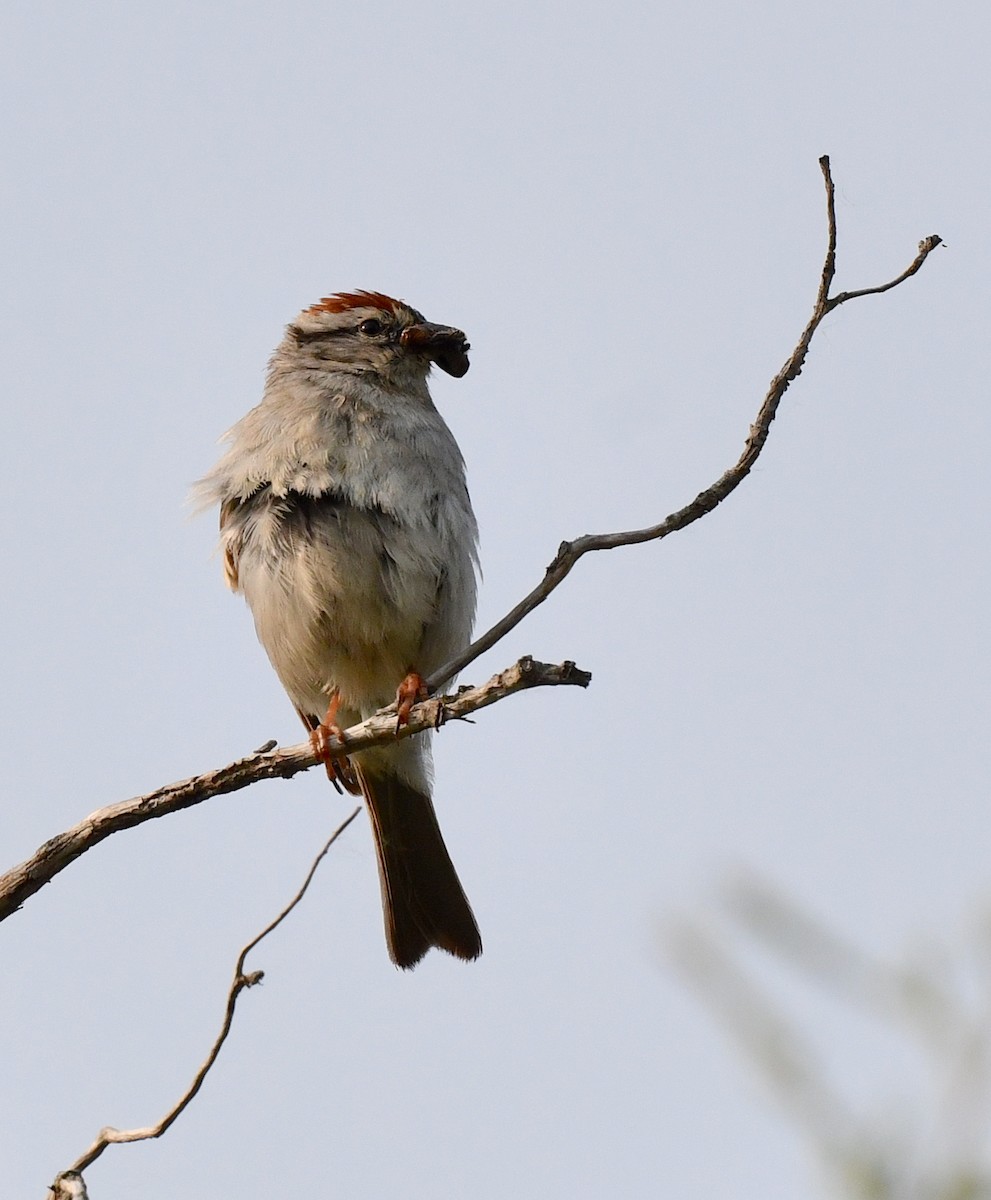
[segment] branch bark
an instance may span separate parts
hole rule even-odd
[[[152,792],[95,811],[76,825],[48,840],[27,860],[0,876],[0,922],[18,910],[24,902],[85,852],[114,833],[201,803],[212,797],[236,791],[265,778],[288,778],[320,762],[309,741],[285,749],[273,749],[274,742],[224,767],[156,789]],[[456,694],[431,698],[413,707],[408,724],[397,730],[395,706],[344,732],[343,737],[328,739],[328,751],[347,754],[431,729],[438,729],[451,720],[459,720],[506,697],[535,687],[573,685],[587,688],[592,676],[569,662],[546,665],[527,656],[478,687],[462,687]]]

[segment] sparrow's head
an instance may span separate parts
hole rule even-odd
[[[403,302],[375,292],[358,291],[333,295],[306,309],[287,328],[284,346],[314,365],[356,374],[371,373],[396,381],[412,375],[424,378],[433,362],[451,376],[462,377],[470,367],[467,351],[471,348],[461,329],[428,323],[420,313]]]

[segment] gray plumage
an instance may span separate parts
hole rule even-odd
[[[432,401],[425,381],[432,361],[458,376],[468,370],[467,344],[459,330],[428,324],[414,309],[375,292],[331,297],[300,314],[273,355],[262,402],[228,432],[229,450],[196,488],[200,501],[221,506],[221,542],[228,584],[245,595],[261,642],[289,696],[311,730],[338,696],[337,722],[343,729],[394,701],[398,685],[411,670],[428,677],[469,641],[476,599],[477,529],[466,486],[464,463],[456,442]],[[412,966],[432,944],[471,959],[482,951],[477,929],[440,835],[430,799],[430,748],[427,734],[353,756],[375,829],[390,949],[399,966]]]

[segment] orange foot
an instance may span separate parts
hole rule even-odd
[[[341,701],[339,693],[335,692],[331,697],[327,710],[322,722],[310,732],[310,740],[314,753],[324,764],[329,779],[340,791],[340,783],[351,793],[359,790],[356,773],[347,756],[339,753],[335,756],[331,754],[328,744],[331,738],[343,739],[343,731],[337,723],[336,717]]]
[[[396,701],[398,710],[396,728],[397,732],[408,722],[411,710],[415,703],[427,699],[429,695],[426,683],[420,674],[414,670],[410,670],[400,684],[397,690]]]

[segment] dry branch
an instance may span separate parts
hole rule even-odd
[[[828,245],[812,315],[791,354],[771,382],[736,463],[691,502],[656,525],[637,530],[584,536],[562,544],[539,585],[502,619],[426,682],[433,689],[457,674],[506,635],[553,592],[585,553],[659,540],[705,516],[732,493],[748,475],[762,451],[781,400],[793,380],[801,373],[813,336],[826,315],[849,300],[888,291],[915,274],[942,239],[934,234],[920,242],[917,256],[901,274],[883,285],[830,295],[835,274],[837,237],[834,188],[828,156],[820,159],[827,197]],[[268,746],[223,768],[170,785],[124,803],[100,809],[78,825],[48,841],[30,859],[0,878],[0,921],[80,855],[111,834],[270,777],[288,778],[318,762],[309,742],[283,750]],[[328,743],[328,750],[349,753],[462,718],[517,691],[538,686],[573,684],[586,687],[592,677],[568,662],[555,667],[525,658],[478,688],[462,688],[456,695],[434,698],[413,707],[409,724],[397,731],[394,706]],[[183,1097],[157,1125],[127,1132],[106,1129],[72,1167],[57,1178],[49,1193],[54,1197],[86,1196],[80,1173],[110,1144],[161,1136],[195,1096],[229,1032],[238,995],[259,980],[261,972],[244,975],[246,953],[282,921],[302,897],[321,859],[356,814],[352,814],[320,852],[295,900],[239,954],[221,1031],[214,1046]]]
[[[426,681],[432,689],[459,674],[466,666],[496,644],[559,586],[582,556],[590,552],[660,540],[700,519],[728,497],[749,474],[766,442],[779,405],[791,382],[800,374],[815,332],[827,314],[849,300],[888,291],[914,275],[942,240],[935,234],[923,240],[913,261],[899,276],[880,286],[829,295],[835,274],[837,233],[834,188],[828,156],[820,158],[826,188],[828,243],[813,313],[788,359],[772,380],[737,462],[692,501],[655,525],[636,530],[588,535],[562,542],[541,583],[495,625]],[[0,921],[6,918],[58,873],[91,847],[113,833],[244,787],[263,778],[289,777],[317,762],[308,743],[283,750],[262,750],[218,770],[176,783],[120,804],[98,810],[81,823],[47,841],[31,858],[0,877]],[[461,691],[457,696],[428,701],[414,708],[411,722],[397,736],[407,736],[471,712],[527,687],[568,683],[586,686],[591,678],[568,663],[553,667],[525,658],[481,687]],[[384,712],[345,732],[348,752],[385,742],[396,736],[393,719]],[[330,742],[330,751],[346,747]]]
[[[260,970],[244,973],[246,956],[284,920],[302,900],[321,862],[337,839],[359,814],[359,807],[334,831],[312,863],[303,883],[290,903],[258,934],[241,949],[237,959],[220,1031],[209,1053],[184,1094],[162,1119],[154,1125],[127,1130],[119,1130],[112,1127],[104,1128],[84,1154],[65,1172],[60,1173],[50,1189],[54,1196],[85,1196],[85,1188],[80,1174],[97,1159],[109,1145],[153,1139],[163,1135],[197,1094],[230,1032],[237,1001],[243,991],[261,982],[265,974]],[[68,1185],[75,1185],[77,1180],[84,1190],[76,1193],[66,1190]]]
[[[929,255],[941,242],[939,235],[931,235],[920,242],[916,258],[899,276],[884,285],[829,296],[835,273],[837,231],[836,226],[834,189],[828,155],[819,160],[826,187],[827,199],[828,246],[813,313],[798,342],[781,369],[773,379],[745,442],[743,451],[737,462],[690,503],[655,525],[637,530],[584,536],[562,543],[539,585],[495,625],[431,677],[430,684],[455,676],[478,657],[496,644],[554,591],[586,553],[659,540],[686,527],[711,511],[740,485],[752,469],[766,442],[779,405],[791,382],[801,373],[812,338],[825,316],[848,300],[889,291],[916,273]]]
[[[282,750],[266,747],[217,770],[161,787],[155,791],[95,811],[76,825],[48,840],[27,860],[0,877],[0,921],[17,911],[25,901],[85,852],[114,833],[192,806],[216,796],[232,792],[266,778],[288,778],[317,764],[318,760],[309,741]],[[409,722],[397,732],[394,706],[350,729],[339,739],[328,739],[329,752],[350,753],[431,729],[438,729],[451,720],[461,719],[510,695],[536,687],[570,685],[587,687],[592,676],[569,662],[557,665],[540,663],[527,656],[478,687],[463,687],[454,695],[431,698],[413,707]]]

